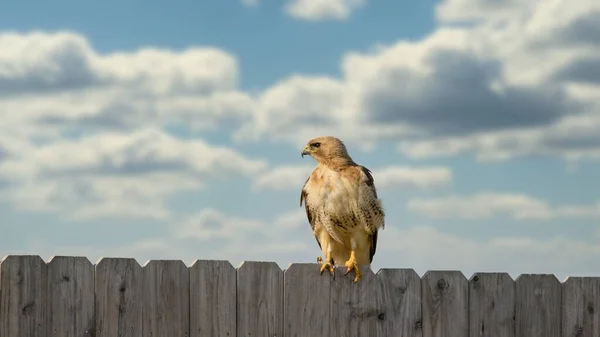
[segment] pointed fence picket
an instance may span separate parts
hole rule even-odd
[[[413,269],[382,269],[376,274],[364,267],[360,283],[352,283],[352,275],[344,275],[344,268],[336,268],[334,278],[327,272],[320,276],[317,264],[295,263],[283,271],[273,262],[245,262],[236,269],[227,261],[198,260],[189,267],[179,260],[151,260],[142,267],[132,258],[104,258],[94,265],[84,257],[56,256],[46,263],[38,256],[23,256],[12,255],[4,258],[0,264],[0,336],[22,337],[135,337],[253,337],[352,336],[451,337],[600,337],[600,277],[570,277],[562,283],[552,274],[524,274],[514,280],[506,273],[476,273],[468,280],[460,271],[444,270],[429,271],[420,278]]]

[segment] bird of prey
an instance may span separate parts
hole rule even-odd
[[[360,266],[370,266],[377,247],[378,230],[384,228],[384,210],[380,199],[378,199],[373,177],[369,169],[355,163],[348,153],[345,145],[340,139],[330,136],[321,136],[310,140],[301,152],[302,157],[309,155],[318,163],[302,187],[300,201],[300,207],[304,203],[307,217],[317,242],[325,258],[325,262],[320,255],[317,259],[321,274],[327,269],[333,276],[336,265],[343,263],[347,269],[346,273],[355,272],[354,283],[361,279]]]

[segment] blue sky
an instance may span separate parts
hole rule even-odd
[[[600,45],[594,24],[600,19],[600,6],[581,0],[572,2],[541,0],[514,1],[452,0],[438,1],[300,0],[226,0],[222,1],[183,1],[172,7],[157,1],[115,3],[4,1],[0,6],[0,220],[0,254],[39,254],[46,260],[55,255],[85,255],[93,262],[104,255],[134,257],[142,264],[149,259],[227,259],[236,267],[243,260],[275,261],[283,268],[292,262],[314,262],[319,251],[299,203],[300,189],[315,162],[299,155],[304,143],[316,135],[335,135],[345,141],[354,160],[372,170],[387,213],[386,226],[380,237],[373,267],[413,268],[421,275],[428,269],[460,269],[468,276],[475,271],[506,271],[512,274],[541,272],[568,275],[600,275],[594,268],[600,261],[600,131]]]

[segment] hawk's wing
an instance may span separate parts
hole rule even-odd
[[[314,217],[315,210],[312,209],[306,201],[306,196],[307,194],[304,188],[310,179],[310,176],[309,176],[302,187],[300,199],[300,207],[304,201],[306,215],[312,230],[314,231],[315,227],[315,215]],[[315,238],[319,246],[321,249],[321,245],[318,239],[319,238],[315,236]]]
[[[378,201],[377,192],[374,183],[374,179],[369,169],[363,166],[359,166],[359,167],[364,175],[364,179],[359,183],[365,184],[366,190],[368,195],[363,196],[366,198],[365,203],[359,203],[363,205],[366,203],[372,209],[383,214],[383,211]],[[381,217],[381,224],[369,224],[369,231],[372,233],[368,235],[371,242],[370,249],[370,261],[371,263],[376,252],[377,243],[378,235],[378,231],[379,227],[383,228],[384,226],[383,217]],[[359,211],[369,214],[372,210],[366,210],[362,209]],[[372,219],[370,215],[362,218],[366,219]]]

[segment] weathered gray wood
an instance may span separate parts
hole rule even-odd
[[[284,273],[284,328],[285,326],[284,336],[289,337],[304,337],[302,336],[326,337],[330,336],[330,288],[332,280],[331,274],[326,270],[321,276],[319,270],[320,266],[317,264],[305,263],[296,263],[290,265]]]
[[[514,337],[515,289],[515,285],[513,280],[508,273],[475,273],[469,283],[469,320],[470,324],[469,328],[471,337]]]
[[[596,337],[600,336],[600,278],[584,277],[569,277],[562,285],[562,336],[592,337]]]
[[[134,258],[102,258],[97,264],[95,270],[95,279],[96,301],[95,309],[96,315],[96,337],[139,337],[142,330],[142,268]]]
[[[238,320],[237,333],[237,337],[279,336],[283,336],[283,273],[276,263],[272,262],[245,262],[238,268],[237,275],[237,322]]]
[[[143,294],[142,335],[155,337],[164,336],[189,336],[190,319],[189,314],[189,271],[186,265],[180,260],[152,260],[143,266]]]
[[[5,258],[0,264],[0,336],[23,337],[46,337],[47,327],[47,266],[39,256],[19,256],[13,255]]]
[[[383,316],[378,316],[379,323],[376,331],[375,336],[421,337],[423,333],[422,328],[421,295],[421,279],[413,269],[381,269],[376,276],[379,283],[377,300],[379,304],[378,307],[383,309]]]
[[[360,337],[370,337],[374,336],[374,332],[377,328],[378,319],[382,313],[385,315],[382,309],[378,307],[377,298],[377,279],[370,268],[366,267],[361,267],[362,278],[356,283],[353,282],[354,272],[350,272],[348,275],[342,276],[346,271],[346,267],[337,267],[335,271],[336,275],[335,281],[331,283],[330,296],[330,332],[329,336]]]
[[[561,285],[554,275],[523,275],[513,282],[507,273],[476,273],[468,283],[461,272],[429,271],[421,280],[412,269],[383,269],[376,275],[368,268],[362,267],[363,276],[359,283],[352,283],[353,273],[344,276],[345,267],[337,267],[335,280],[327,272],[320,276],[317,264],[293,264],[284,272],[273,262],[246,262],[237,271],[226,261],[198,261],[188,269],[182,261],[151,261],[143,268],[133,259],[102,259],[95,268],[85,257],[55,257],[47,264],[38,256],[9,256],[0,262],[0,337],[40,336],[148,337],[169,336],[197,337],[210,336],[226,337],[289,336],[328,336],[477,337],[553,337],[564,336],[577,337],[600,336],[600,278],[582,277],[569,278]]]
[[[525,274],[519,276],[516,280],[516,304],[515,317],[516,321],[515,334],[516,337],[559,337],[561,332],[561,284],[554,275],[548,274]]]
[[[227,261],[217,261],[197,260],[190,269],[190,337],[219,337],[236,336],[236,290],[237,276],[235,268]]]
[[[422,288],[423,332],[423,337],[468,337],[468,281],[460,271],[428,271],[423,277],[421,282]]]
[[[86,257],[54,256],[48,264],[48,330],[57,336],[74,337],[94,336],[95,332],[94,321],[94,267]]]

